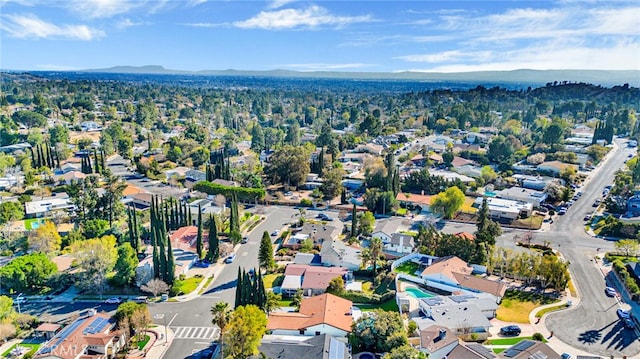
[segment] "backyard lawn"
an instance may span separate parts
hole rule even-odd
[[[397,267],[395,269],[396,272],[404,273],[410,275],[414,275],[416,271],[420,268],[420,264],[416,263],[409,261],[408,261],[401,264]]]
[[[497,310],[497,319],[508,322],[525,323],[529,323],[529,313],[535,308],[541,305],[550,304],[558,301],[558,300],[545,296],[531,292],[517,291],[507,291],[500,305]]]
[[[371,311],[375,309],[381,309],[385,311],[394,311],[398,313],[399,309],[395,300],[395,298],[394,298],[380,304],[354,304],[364,312]]]
[[[273,288],[274,286],[278,286],[282,284],[282,282],[284,279],[284,275],[280,273],[275,273],[271,274],[263,275],[263,279],[264,283],[266,289]]]

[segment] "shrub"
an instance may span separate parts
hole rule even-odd
[[[544,338],[542,334],[537,332],[532,335],[532,339],[536,341],[540,341],[540,342],[544,341]]]
[[[314,204],[313,203],[311,200],[304,198],[300,200],[300,205],[306,207],[310,207]]]

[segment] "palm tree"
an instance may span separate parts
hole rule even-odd
[[[213,317],[212,324],[217,325],[220,329],[220,342],[221,352],[225,351],[224,350],[223,341],[223,337],[225,328],[229,321],[231,316],[231,311],[227,302],[222,301],[215,304],[211,309],[211,313]]]
[[[373,279],[372,280],[374,286],[376,283],[377,265],[377,261],[379,258],[383,248],[382,240],[378,237],[371,238],[369,250],[370,258],[372,262],[372,275]]]

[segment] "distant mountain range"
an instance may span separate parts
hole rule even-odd
[[[437,82],[452,82],[527,83],[545,84],[556,81],[582,82],[605,85],[621,85],[627,83],[632,86],[640,86],[640,70],[537,70],[487,71],[449,73],[429,72],[399,72],[395,73],[375,72],[335,72],[323,71],[305,72],[285,70],[254,71],[228,70],[212,70],[190,71],[168,69],[157,65],[147,66],[119,66],[101,69],[90,69],[72,72],[102,73],[188,75],[241,76],[316,78],[355,79],[397,80],[407,80]]]

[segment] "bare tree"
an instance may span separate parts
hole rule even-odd
[[[146,306],[142,306],[133,312],[130,322],[136,332],[138,336],[138,340],[142,340],[144,333],[149,325],[152,321],[151,316]]]
[[[168,292],[169,288],[168,284],[161,280],[162,279],[154,278],[149,281],[145,284],[141,286],[141,290],[150,293],[156,298],[159,294]]]
[[[10,324],[6,323],[8,324],[0,324],[0,340],[4,341],[16,334],[16,329],[14,325]]]

